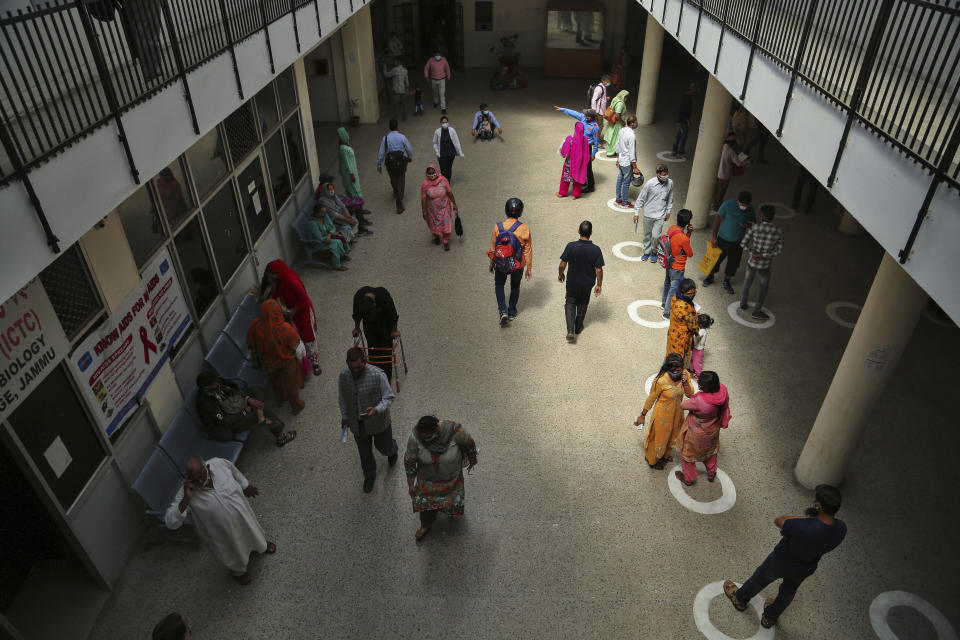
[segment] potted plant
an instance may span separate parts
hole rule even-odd
[[[499,38],[499,43],[490,48],[490,52],[496,55],[500,65],[506,67],[512,73],[518,69],[520,53],[517,49],[517,42],[519,38],[519,33]]]

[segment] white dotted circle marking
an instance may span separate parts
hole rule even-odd
[[[869,609],[869,617],[871,625],[874,631],[881,640],[897,640],[898,636],[893,632],[886,620],[890,609],[895,606],[902,606],[912,608],[921,614],[932,624],[936,631],[938,640],[958,640],[958,636],[946,617],[930,603],[916,595],[905,591],[890,591],[879,594],[871,603]]]
[[[736,489],[730,477],[721,469],[717,470],[716,478],[720,483],[722,491],[721,498],[708,502],[704,502],[693,499],[688,495],[679,479],[675,477],[675,472],[681,470],[681,465],[675,465],[668,473],[668,488],[680,504],[692,511],[706,515],[713,515],[725,512],[732,508],[736,501]],[[702,462],[696,463],[699,472],[697,481],[706,480],[706,467]]]
[[[796,217],[796,211],[792,208],[782,203],[774,202],[765,202],[760,204],[761,208],[764,205],[772,205],[776,211],[774,219],[788,219]],[[759,206],[757,210],[759,211]]]
[[[845,320],[838,315],[838,310],[842,308],[847,308],[856,310],[858,313],[862,310],[861,306],[854,303],[841,301],[837,301],[827,304],[825,310],[828,317],[837,324],[843,327],[852,329],[856,326],[856,322],[852,322]]]
[[[651,306],[655,307],[658,313],[662,315],[662,311],[660,311],[660,300],[637,300],[628,305],[627,310],[629,317],[638,324],[645,327],[654,329],[665,328],[669,326],[669,319],[662,319],[658,321],[649,321],[640,317],[638,311],[640,307],[647,306]]]
[[[760,322],[746,319],[739,314],[740,301],[734,301],[727,307],[728,313],[733,320],[742,325],[754,329],[767,329],[773,327],[776,321],[776,317],[770,310],[765,307],[761,310],[769,316],[767,320]],[[747,309],[744,313],[748,312],[755,305],[755,301],[750,301]]]
[[[641,262],[641,256],[629,256],[623,252],[624,247],[631,246],[640,248],[642,253],[643,247],[643,243],[636,241],[626,241],[616,244],[612,249],[612,251],[616,257],[629,262]]]
[[[955,328],[958,326],[948,320],[944,320],[934,315],[928,307],[923,313],[923,317],[935,324],[944,327],[951,328]]]
[[[634,211],[634,207],[623,207],[616,204],[616,198],[612,198],[607,201],[607,206],[611,209],[619,213],[630,213]]]
[[[696,595],[693,606],[695,623],[699,631],[709,640],[736,640],[722,632],[714,626],[710,619],[709,608],[711,601],[718,596],[724,596],[723,589],[723,581],[718,581],[706,585]],[[772,640],[775,636],[775,628],[765,629],[761,627],[759,631],[745,640]],[[760,595],[756,595],[749,603],[754,609],[758,616],[762,616],[763,607]]]
[[[597,154],[594,158],[595,160],[606,161],[618,161],[618,155],[611,156],[607,157],[605,149],[600,149]]]
[[[661,151],[656,153],[657,158],[663,161],[668,162],[675,162],[677,163],[686,161],[686,157],[678,158],[673,156],[672,150],[668,151]]]

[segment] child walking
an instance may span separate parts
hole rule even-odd
[[[418,83],[417,85],[416,83],[414,93],[414,116],[418,115],[423,116],[422,91]]]
[[[703,362],[707,331],[715,321],[709,315],[700,313],[697,317],[697,323],[700,328],[698,332],[693,339],[693,348],[691,360],[691,371],[694,378],[699,378],[703,368]]]

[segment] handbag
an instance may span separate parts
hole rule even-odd
[[[455,232],[458,237],[463,237],[463,228],[462,224],[461,219],[458,213],[455,215],[454,228]]]
[[[718,261],[722,251],[719,247],[715,247],[708,241],[706,244],[706,251],[697,268],[704,273],[709,275],[709,274]]]

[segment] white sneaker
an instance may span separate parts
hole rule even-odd
[[[573,333],[568,333],[566,336],[568,343],[575,343],[576,341],[576,335]]]
[[[508,324],[509,318],[507,314],[505,313],[501,313],[500,316],[499,322],[500,326],[505,326]]]

